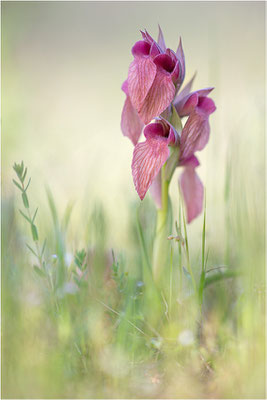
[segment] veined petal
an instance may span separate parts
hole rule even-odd
[[[154,118],[159,115],[169,106],[173,99],[175,94],[175,87],[172,81],[171,75],[161,70],[158,70],[153,83],[139,111],[139,115],[142,121],[146,124],[150,122]]]
[[[161,171],[159,171],[159,172],[154,179],[149,189],[152,197],[158,209],[162,207],[161,188]]]
[[[151,137],[144,142],[139,143],[135,146],[133,154],[132,167],[132,173],[135,187],[138,194],[142,201],[148,189],[159,172],[161,168],[166,161],[169,155],[169,150],[167,140],[168,139],[158,136],[154,138]]]
[[[197,108],[190,115],[182,131],[181,138],[181,159],[185,159],[188,158],[196,152],[202,150],[208,142],[209,138],[210,129],[208,120],[208,116]]]
[[[137,56],[131,64],[130,64],[128,76],[128,88],[131,101],[135,109],[140,110],[145,98],[151,87],[156,75],[157,68],[153,61],[151,57],[143,57]]]
[[[192,167],[186,167],[182,174],[180,178],[180,184],[186,208],[187,220],[188,224],[201,213],[203,204],[203,198],[204,192],[203,185],[194,168]]]
[[[137,113],[137,112],[132,105],[130,98],[127,95],[124,105],[121,118],[121,128],[124,136],[127,136],[132,141],[133,145],[137,144],[141,134],[144,125],[140,119]]]

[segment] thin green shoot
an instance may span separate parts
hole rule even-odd
[[[173,284],[173,247],[171,246],[170,263],[170,276],[169,293],[169,316],[171,317],[172,304],[172,300]]]
[[[189,251],[188,237],[187,235],[186,220],[185,215],[183,202],[181,202],[182,206],[182,211],[183,223],[184,233],[185,249],[187,261],[187,267],[191,277],[194,290],[194,291],[197,296],[197,287],[194,275],[191,267]]]

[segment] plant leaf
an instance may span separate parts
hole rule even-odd
[[[35,272],[40,276],[40,277],[45,278],[46,276],[45,272],[38,267],[39,266],[34,265],[33,267]]]
[[[23,189],[21,185],[13,179],[13,182],[19,189],[20,190],[23,192]]]
[[[26,192],[30,184],[31,180],[31,179],[30,177],[27,185],[25,189],[25,193]]]
[[[35,218],[37,214],[38,208],[37,206],[37,208],[32,219],[32,223],[34,223]]]
[[[28,198],[25,192],[25,190],[22,194],[22,197],[23,203],[25,207],[25,208],[29,208],[29,203]]]
[[[182,123],[180,118],[177,112],[175,107],[172,104],[172,114],[170,123],[171,123],[179,134],[181,133],[182,129]]]
[[[20,214],[31,224],[32,222],[29,217],[25,215],[22,211],[22,210],[19,209]]]
[[[34,250],[27,244],[26,245],[31,252],[38,258],[38,256]]]
[[[38,234],[36,225],[32,224],[31,225],[32,236],[34,241],[38,241]]]
[[[24,182],[27,172],[27,168],[26,166],[23,176],[21,178],[22,182]]]
[[[41,256],[43,256],[45,250],[46,244],[46,239],[45,239],[43,244],[41,252]]]

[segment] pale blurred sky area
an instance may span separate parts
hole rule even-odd
[[[127,138],[123,137],[120,128],[121,113],[125,97],[121,89],[121,84],[127,76],[129,64],[132,60],[131,47],[140,37],[139,29],[146,29],[153,37],[157,37],[159,23],[164,33],[167,46],[175,50],[181,35],[186,61],[186,83],[197,70],[194,89],[215,86],[212,96],[216,103],[217,111],[210,117],[211,129],[210,141],[204,151],[199,154],[201,163],[198,171],[207,189],[208,213],[212,225],[218,230],[224,211],[224,184],[227,161],[231,160],[235,178],[233,185],[240,185],[240,192],[253,208],[263,196],[264,178],[264,118],[265,2],[2,2],[2,160],[3,196],[9,196],[16,191],[12,183],[12,164],[23,159],[32,177],[31,197],[36,205],[45,201],[44,184],[49,184],[59,205],[63,207],[71,199],[75,200],[79,213],[84,205],[91,205],[99,199],[104,203],[116,232],[129,214],[129,203],[138,198],[133,185],[131,173],[132,144]],[[181,171],[177,171],[171,186],[171,193],[175,209],[178,195],[177,180]],[[202,222],[199,218],[190,229],[200,228]]]

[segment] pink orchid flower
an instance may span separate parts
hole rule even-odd
[[[124,135],[129,137],[135,145],[141,134],[142,128],[144,124],[148,124],[151,120],[161,114],[170,104],[173,100],[184,79],[185,73],[185,63],[181,40],[176,53],[166,47],[163,35],[159,27],[158,43],[146,32],[142,32],[143,40],[136,42],[132,49],[134,59],[129,68],[127,81],[123,84],[122,89],[126,95],[126,99],[123,110],[122,116],[121,127]]]
[[[187,221],[189,223],[201,213],[203,202],[203,185],[194,169],[200,165],[194,153],[203,149],[206,145],[209,139],[210,128],[208,119],[210,114],[214,112],[216,108],[213,100],[205,96],[212,90],[207,89],[205,90],[196,92],[192,96],[197,94],[198,98],[194,107],[192,108],[187,121],[182,131],[180,145],[179,166],[184,166],[185,168],[180,178],[180,186],[184,198],[187,214]]]
[[[122,88],[127,95],[122,114],[122,128],[123,134],[129,137],[135,146],[133,154],[132,171],[135,188],[142,201],[149,188],[152,196],[160,209],[161,205],[161,169],[166,162],[166,170],[169,175],[166,179],[170,180],[175,168],[183,165],[184,170],[180,178],[180,186],[185,202],[188,224],[201,213],[203,204],[203,186],[195,170],[200,164],[194,153],[201,150],[206,146],[209,139],[210,128],[209,123],[209,115],[214,112],[216,108],[213,100],[207,97],[214,88],[207,88],[190,93],[194,76],[179,94],[178,90],[184,78],[185,66],[181,41],[176,54],[176,64],[171,64],[174,70],[167,71],[168,59],[172,53],[166,46],[160,29],[157,43],[146,33],[142,32],[144,40],[135,44],[133,51],[135,58],[129,69],[129,76]],[[156,121],[147,125],[144,129],[145,142],[138,143],[145,123],[156,117]],[[174,90],[174,95],[164,97],[164,93],[169,93],[170,83],[176,82],[177,86]],[[179,121],[179,127],[174,126],[169,122],[175,112]],[[156,71],[152,82],[151,78],[151,71],[155,68],[152,64],[156,65]],[[180,119],[187,116],[189,116],[183,128]],[[158,100],[156,96],[163,92],[162,99]],[[146,114],[142,110],[154,110],[150,113]],[[151,101],[151,106],[143,105]],[[159,106],[164,99],[164,106]],[[157,85],[161,79],[162,86]],[[145,114],[149,118],[142,119]],[[151,89],[153,96],[149,95]]]
[[[164,119],[160,119],[153,123],[147,125],[144,130],[144,134],[146,138],[145,142],[138,143],[134,148],[132,164],[132,171],[135,188],[141,200],[143,200],[148,189],[159,173],[161,168],[169,158],[170,152],[169,146],[177,146],[179,141],[179,137],[178,133],[170,123]],[[160,191],[160,186],[155,191],[155,198],[157,203],[159,203]]]

